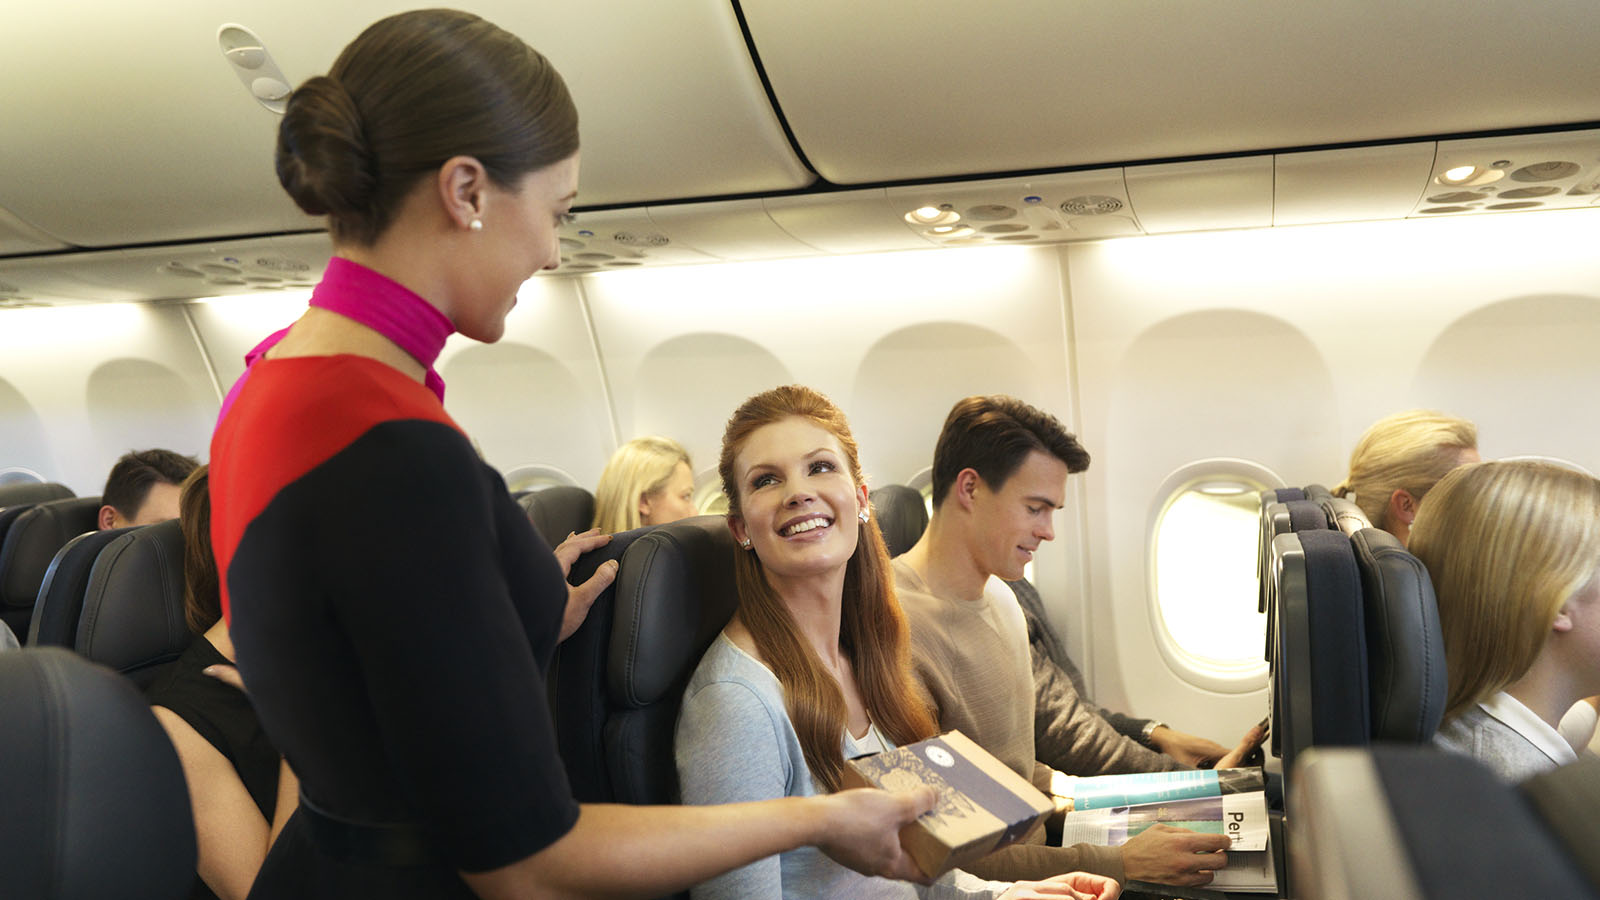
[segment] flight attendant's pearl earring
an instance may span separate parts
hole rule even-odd
[[[484,226],[480,219],[474,218],[469,222],[468,226],[469,230],[476,232],[481,232]]]

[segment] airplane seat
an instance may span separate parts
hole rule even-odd
[[[1288,502],[1292,500],[1303,500],[1307,499],[1305,491],[1300,488],[1279,488],[1262,492],[1265,499],[1268,494],[1271,498],[1270,502]]]
[[[0,507],[0,548],[3,548],[4,539],[14,522],[38,503],[26,502]]]
[[[1319,503],[1332,527],[1352,536],[1361,529],[1373,527],[1368,517],[1354,502],[1347,499],[1330,496]]]
[[[1590,758],[1529,780],[1519,787],[1506,784],[1476,760],[1429,747],[1379,746],[1368,748],[1320,748],[1307,753],[1298,767],[1290,795],[1289,855],[1294,896],[1308,900],[1342,900],[1359,897],[1400,897],[1438,900],[1502,891],[1523,897],[1600,898],[1600,869],[1593,851],[1593,803],[1600,802],[1600,759]]]
[[[40,587],[55,555],[72,537],[97,529],[96,516],[102,504],[99,497],[85,497],[42,502],[25,511],[12,522],[0,547],[0,617],[20,636],[27,635]]]
[[[607,700],[607,665],[617,586],[615,581],[593,601],[584,621],[568,639],[557,646],[547,674],[547,687],[558,744],[572,792],[580,802],[611,802],[615,796],[605,763],[604,730],[609,708]],[[604,562],[620,560],[632,543],[653,530],[652,526],[614,534],[610,542],[577,558],[569,572],[569,583],[581,584],[589,579]]]
[[[139,692],[125,680],[60,648],[30,648],[0,655],[0,781],[0,796],[5,797],[5,812],[0,817],[0,896],[11,898],[46,897],[73,900],[109,897],[186,898],[195,880],[196,840],[185,779],[172,745]]]
[[[605,726],[606,757],[616,801],[637,804],[679,803],[673,739],[683,688],[705,652],[737,608],[737,593],[733,563],[738,550],[722,516],[701,516],[654,528],[633,543],[623,555],[616,585],[615,616],[611,631],[607,676],[608,703],[612,711]]]
[[[70,540],[52,559],[37,597],[27,641],[30,646],[58,646],[70,649],[74,646],[85,594],[95,560],[107,544],[131,529],[124,528],[84,533]]]
[[[98,555],[89,577],[74,647],[79,654],[129,676],[141,689],[150,685],[166,665],[177,659],[192,640],[184,615],[183,536],[178,520],[172,520],[129,530],[109,543]]]
[[[1323,529],[1277,536],[1273,543],[1273,576],[1277,583],[1276,619],[1267,625],[1276,642],[1269,683],[1273,752],[1282,758],[1285,773],[1290,772],[1298,755],[1309,746],[1367,744],[1371,721],[1366,674],[1368,669],[1361,580],[1350,538],[1339,532]]]
[[[527,493],[516,500],[533,523],[535,528],[552,549],[572,533],[580,533],[589,529],[594,519],[594,496],[587,490],[578,486],[556,485]]]
[[[1356,531],[1351,540],[1362,583],[1372,741],[1430,742],[1441,721],[1447,698],[1447,668],[1435,597],[1426,567],[1392,535],[1375,527]]]
[[[891,558],[906,552],[915,544],[927,527],[929,517],[924,499],[919,491],[905,485],[887,485],[870,491],[869,500]]]
[[[33,504],[55,500],[72,498],[76,496],[72,490],[64,485],[52,482],[16,482],[0,486],[0,508],[23,504]]]
[[[1305,499],[1311,502],[1320,504],[1328,500],[1335,499],[1328,488],[1320,484],[1307,484],[1303,489],[1305,495]]]

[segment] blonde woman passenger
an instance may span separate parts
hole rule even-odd
[[[1381,418],[1366,430],[1351,452],[1348,477],[1331,491],[1335,496],[1350,498],[1361,508],[1373,525],[1394,535],[1405,545],[1422,500],[1439,480],[1458,466],[1479,461],[1476,426],[1468,420],[1433,410],[1409,410]]]
[[[1435,740],[1439,746],[1480,759],[1508,781],[1517,781],[1577,759],[1575,748],[1556,730],[1564,714],[1580,700],[1600,691],[1600,480],[1570,469],[1532,461],[1496,461],[1461,467],[1439,482],[1416,521],[1409,549],[1427,566],[1437,598],[1449,674],[1446,714]]]
[[[788,385],[751,397],[733,413],[725,433],[718,469],[730,503],[729,527],[740,548],[734,561],[740,600],[734,618],[712,644],[687,686],[674,745],[683,801],[690,805],[824,795],[840,790],[845,759],[932,736],[935,722],[910,677],[908,628],[894,594],[886,547],[871,515],[856,446],[841,410],[811,389]],[[690,891],[695,900],[777,900],[781,898],[1004,898],[1065,897],[1110,900],[1121,890],[1113,878],[1076,872],[1045,881],[1014,884],[984,881],[957,870],[926,887],[859,875],[806,848],[779,854],[698,885]]]
[[[601,475],[595,494],[595,515],[593,527],[602,533],[609,534],[676,521],[697,514],[693,503],[694,481],[690,457],[681,444],[666,437],[648,436],[628,441],[612,455]]]

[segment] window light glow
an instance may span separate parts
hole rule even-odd
[[[1259,585],[1256,568],[1259,527],[1259,499],[1253,491],[1240,490],[1224,495],[1208,491],[1205,482],[1181,493],[1161,517],[1156,538],[1156,586],[1161,615],[1171,636],[1184,652],[1202,662],[1224,667],[1258,664],[1261,659],[1267,618],[1255,608]]]

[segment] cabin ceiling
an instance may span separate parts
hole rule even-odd
[[[570,83],[582,116],[583,166],[579,222],[563,232],[567,271],[998,242],[1049,242],[1175,231],[1594,205],[1600,173],[1600,131],[1571,128],[1600,123],[1594,56],[1600,25],[1590,0],[1408,4],[1355,0],[1319,4],[1245,0],[1222,4],[1173,4],[1165,0],[847,3],[842,0],[610,0],[564,5],[500,0],[460,4],[517,33],[548,54]],[[0,305],[189,297],[300,285],[329,255],[320,222],[297,211],[276,184],[271,158],[277,119],[246,87],[264,69],[242,72],[224,58],[218,29],[232,22],[253,32],[288,84],[322,72],[360,28],[406,4],[171,0],[154,6],[72,0],[64,4],[0,6],[0,78],[13,87],[0,102]],[[1438,179],[1458,164],[1501,172],[1497,179],[1454,187]],[[924,206],[960,217],[940,226],[907,221],[905,213]]]

